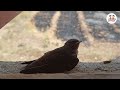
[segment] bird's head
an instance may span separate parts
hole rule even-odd
[[[71,39],[67,41],[64,46],[69,48],[69,49],[74,51],[78,49],[80,42],[83,42],[76,39]]]

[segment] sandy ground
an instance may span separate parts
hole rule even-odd
[[[112,73],[110,72],[115,73],[116,73],[120,72],[120,58],[116,58],[118,59],[112,61],[111,63],[105,64],[102,62],[79,62],[77,66],[72,70],[69,72],[65,72],[68,73],[79,73],[77,72],[84,73],[101,73],[99,72],[106,73],[104,72]],[[25,68],[23,67],[27,65],[20,64],[24,61],[14,62],[10,62],[0,61],[0,73],[6,74],[15,73],[19,73],[22,68]]]
[[[58,79],[56,78],[63,79],[73,79],[92,78],[90,79],[97,78],[120,78],[120,74],[119,76],[120,70],[120,42],[119,44],[120,36],[119,26],[120,22],[120,12],[114,12],[118,16],[118,20],[116,24],[114,25],[109,25],[105,20],[106,15],[110,12],[106,11],[107,12],[100,11],[96,12],[90,11],[83,12],[79,11],[78,12],[74,11],[43,11],[39,12],[33,11],[32,13],[30,12],[24,12],[11,21],[11,22],[1,29],[0,38],[0,43],[1,41],[0,48],[0,78],[14,78],[23,79],[27,78],[40,79],[48,79],[46,78],[53,79]],[[58,74],[45,74],[27,75],[19,74],[19,71],[26,65],[22,65],[21,62],[26,61],[28,61],[36,59],[40,57],[46,52],[50,50],[54,49],[63,45],[66,40],[70,39],[71,38],[76,38],[85,41],[80,45],[79,50],[78,57],[80,61],[78,65],[72,70],[69,72]],[[109,61],[113,61],[109,64],[105,64],[102,62],[107,60]]]
[[[74,69],[69,72],[61,73],[45,74],[46,73],[36,74],[21,74],[19,73],[20,71],[25,65],[20,64],[23,62],[7,62],[1,61],[0,64],[0,79],[119,79],[120,77],[120,62],[115,60],[110,63],[108,64],[103,64],[103,62],[95,63],[86,63],[80,62]]]

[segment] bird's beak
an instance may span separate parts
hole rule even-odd
[[[82,41],[79,41],[80,44]]]
[[[80,43],[84,41],[79,41],[79,43]]]
[[[83,41],[78,41],[80,42],[76,42],[76,44],[78,44]]]

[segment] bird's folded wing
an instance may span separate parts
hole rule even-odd
[[[45,55],[43,56],[39,59],[35,61],[30,64],[27,65],[26,68],[27,69],[35,67],[41,67],[45,65],[53,64],[57,64],[61,62],[63,58],[63,56],[61,54],[60,56],[58,52],[57,54],[53,55]],[[59,58],[58,59],[58,57],[59,57]]]

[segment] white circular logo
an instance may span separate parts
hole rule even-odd
[[[106,19],[109,24],[114,24],[117,20],[117,16],[113,13],[111,13],[107,15]]]

